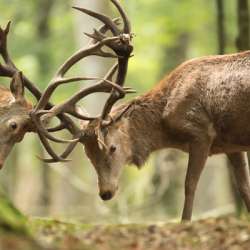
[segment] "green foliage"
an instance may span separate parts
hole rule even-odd
[[[0,4],[2,11],[0,18],[0,24],[4,25],[8,20],[12,20],[12,26],[9,38],[9,48],[12,58],[20,69],[24,71],[27,76],[38,85],[40,89],[44,89],[56,70],[64,60],[72,54],[74,49],[74,36],[72,26],[72,12],[69,5],[66,1],[54,1],[50,15],[51,16],[49,24],[49,36],[41,39],[38,28],[39,5],[40,1],[34,1],[28,0],[20,7],[20,1],[12,1],[0,0]],[[63,99],[65,96],[63,92],[59,90],[58,92],[57,99]]]
[[[130,81],[137,83],[136,88],[144,91],[160,80],[162,68],[166,64],[171,63],[172,58],[167,58],[162,52],[169,48],[173,47],[178,41],[180,34],[185,33],[190,34],[191,40],[188,47],[188,57],[190,58],[208,54],[212,54],[216,53],[216,34],[215,11],[212,1],[188,0],[190,1],[163,1],[159,0],[149,1],[138,0],[130,3],[132,5],[131,10],[132,19],[134,26],[134,32],[138,35],[135,39],[135,58],[130,65]],[[140,18],[137,18],[138,12],[140,13]],[[141,73],[143,71],[143,78]]]
[[[0,190],[0,231],[5,232],[13,232],[23,234],[27,234],[28,232],[26,227],[27,219],[25,216],[20,213],[18,209],[16,209],[3,192],[4,191]]]

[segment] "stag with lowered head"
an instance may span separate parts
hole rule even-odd
[[[188,61],[178,67],[150,91],[124,104],[113,106],[116,102],[132,90],[123,86],[127,72],[128,62],[133,48],[131,44],[132,34],[129,20],[125,12],[117,0],[111,0],[120,13],[124,24],[121,30],[118,25],[119,20],[113,20],[103,15],[81,8],[77,9],[102,21],[105,25],[91,34],[87,34],[91,39],[88,47],[78,52],[65,62],[60,68],[46,90],[41,94],[27,78],[23,77],[24,86],[36,95],[39,101],[35,108],[30,113],[30,119],[43,144],[52,158],[44,161],[49,162],[64,161],[78,142],[83,144],[87,155],[95,167],[98,177],[100,195],[103,200],[109,200],[114,196],[118,187],[118,181],[124,165],[131,164],[141,167],[152,152],[165,148],[175,148],[187,152],[189,156],[188,166],[185,183],[185,199],[182,220],[191,220],[195,191],[202,171],[209,155],[224,153],[232,163],[239,190],[249,212],[250,210],[250,189],[248,164],[246,152],[250,149],[250,130],[248,126],[250,119],[250,55],[249,51],[235,54],[220,56],[209,56]],[[49,103],[49,99],[58,86],[76,81],[98,79],[83,77],[65,78],[65,75],[72,66],[80,60],[91,55],[117,58],[118,63],[114,65],[104,78],[94,85],[82,90],[64,102],[54,106]],[[97,117],[90,117],[83,113],[76,105],[81,99],[95,92],[110,92],[110,96],[104,106],[102,114]],[[69,142],[68,146],[64,153],[58,156],[49,145],[48,140],[59,142]],[[7,57],[6,66],[0,65],[0,72],[2,76],[12,76],[18,70]],[[65,141],[54,137],[50,133],[67,128],[73,136],[72,141]],[[44,125],[44,121],[56,116],[61,120],[61,124],[55,128],[47,129]],[[70,119],[70,115],[81,120],[81,129]],[[1,50],[2,54],[6,58],[5,50]],[[109,30],[113,37],[106,35]],[[110,48],[104,51],[103,47]]]
[[[198,181],[207,159],[210,155],[225,153],[232,164],[239,190],[249,212],[250,210],[250,190],[248,161],[246,151],[250,150],[250,130],[248,126],[250,119],[250,107],[249,103],[250,95],[250,51],[241,53],[222,56],[212,56],[191,60],[181,65],[165,78],[154,88],[147,93],[125,104],[114,108],[110,114],[110,123],[103,122],[100,129],[98,120],[83,123],[83,130],[90,135],[85,140],[85,151],[96,169],[98,174],[100,194],[103,200],[107,200],[112,198],[117,190],[119,178],[123,167],[127,164],[134,164],[139,167],[143,165],[151,153],[157,150],[165,148],[175,148],[189,153],[189,158],[185,184],[185,200],[182,220],[191,220],[194,196]],[[98,141],[100,134],[104,145],[100,147]]]

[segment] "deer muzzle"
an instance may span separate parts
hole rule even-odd
[[[116,185],[104,185],[100,184],[100,181],[99,184],[99,188],[100,192],[99,195],[102,200],[106,201],[111,200],[114,196],[117,190],[118,190],[118,186]]]

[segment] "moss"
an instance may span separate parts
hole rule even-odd
[[[43,249],[33,238],[29,229],[28,221],[27,217],[22,214],[9,200],[0,189],[0,249],[17,250],[41,250]]]
[[[29,235],[29,233],[27,229],[27,218],[15,207],[13,205],[0,189],[0,230],[2,233],[5,232],[14,232],[18,234]]]

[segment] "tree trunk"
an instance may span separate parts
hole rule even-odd
[[[238,27],[238,36],[236,40],[236,46],[238,50],[238,51],[242,51],[247,50],[250,48],[249,34],[249,17],[248,10],[249,12],[248,5],[248,0],[238,0],[237,3],[237,7]],[[236,187],[235,179],[231,184],[235,202],[237,214],[241,214],[244,206],[242,200],[238,191]],[[233,173],[230,174],[233,175]]]
[[[248,0],[239,0],[237,1],[238,23],[238,36],[236,40],[236,46],[239,51],[242,51],[247,50],[250,48],[249,35],[249,15]]]
[[[38,9],[37,18],[37,28],[38,26],[37,33],[38,41],[46,47],[47,40],[50,35],[50,28],[49,26],[50,16],[54,1],[48,0],[39,0],[37,4],[37,11]],[[48,214],[49,210],[50,200],[51,187],[50,182],[50,169],[45,164],[41,164],[42,185],[42,189],[40,203],[44,214]],[[39,78],[43,80],[50,70],[50,53],[45,49],[38,51],[38,55],[40,76]],[[43,156],[43,150],[40,146],[40,150],[39,154]]]
[[[225,53],[226,41],[225,31],[224,18],[224,1],[222,0],[216,0],[217,8],[217,23],[218,41],[218,52],[219,54],[223,54]]]

